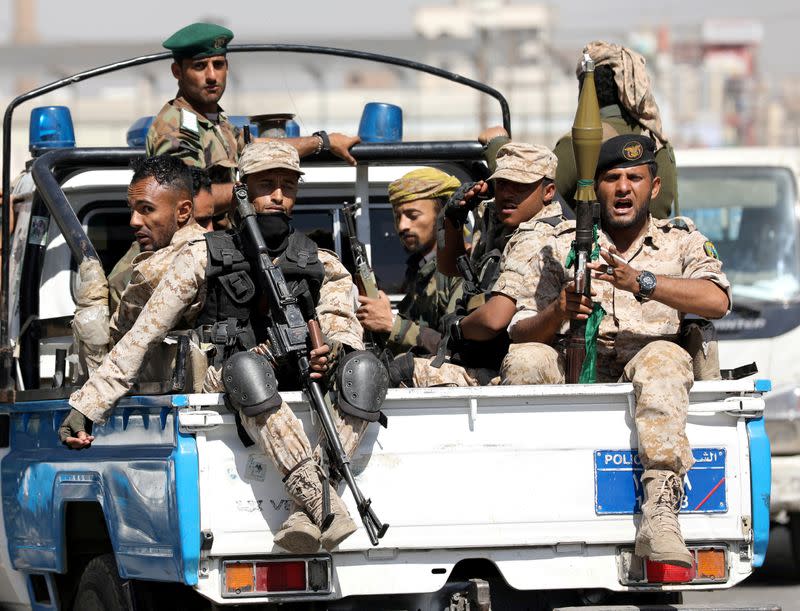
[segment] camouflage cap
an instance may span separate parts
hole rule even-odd
[[[233,32],[225,27],[210,23],[194,23],[179,30],[163,42],[162,46],[172,51],[174,58],[178,60],[190,58],[195,59],[227,54],[227,45],[234,37]]]
[[[513,182],[530,184],[538,181],[543,178],[555,179],[557,164],[558,160],[554,153],[546,146],[514,142],[509,142],[499,149],[496,159],[496,170],[488,179],[502,178]]]
[[[461,184],[458,179],[436,168],[424,167],[409,172],[388,185],[389,202],[394,206],[423,199],[432,199],[442,197],[449,198]]]
[[[285,142],[275,140],[271,141],[251,143],[245,146],[239,158],[238,167],[242,177],[259,172],[272,169],[285,169],[294,171],[301,175],[305,173],[301,171],[298,152],[294,147]]]

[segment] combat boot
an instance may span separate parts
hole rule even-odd
[[[295,505],[293,513],[288,517],[274,537],[274,543],[284,549],[293,553],[304,554],[316,552],[319,548],[321,533],[319,528],[311,519],[305,511]]]
[[[323,514],[322,483],[320,478],[319,467],[314,461],[309,459],[301,463],[290,472],[284,479],[287,491],[298,504],[304,508],[317,526],[321,529],[325,517]],[[324,548],[329,552],[356,530],[356,525],[350,517],[346,507],[335,490],[329,486],[331,512],[334,518],[327,528],[322,531],[320,540]]]
[[[635,554],[640,557],[647,558],[652,561],[670,564],[690,568],[693,564],[693,557],[687,548],[680,531],[678,515],[683,497],[683,481],[674,472],[666,470],[646,470],[642,477],[645,501],[642,507],[642,516],[635,542]]]

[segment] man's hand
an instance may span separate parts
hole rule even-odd
[[[575,292],[575,286],[574,282],[570,282],[561,292],[558,299],[554,305],[557,313],[563,321],[570,320],[586,320],[592,312],[593,306],[592,300],[586,296]],[[592,295],[596,295],[595,291],[591,291]]]
[[[92,422],[76,409],[72,408],[68,414],[64,419],[58,430],[59,437],[62,443],[71,449],[78,450],[88,448],[94,440],[94,436],[87,433],[87,429],[90,433]]]
[[[483,130],[478,137],[478,141],[485,146],[487,144],[493,139],[499,137],[508,137],[508,134],[504,127],[500,126],[493,126]]]
[[[448,200],[444,207],[444,213],[457,227],[461,227],[465,224],[468,213],[476,206],[481,199],[485,199],[489,193],[489,185],[484,181],[478,181],[474,183],[466,183],[459,187]]]
[[[392,313],[390,300],[383,291],[379,291],[379,297],[375,299],[364,296],[358,296],[361,307],[356,311],[356,316],[365,330],[375,332],[390,333],[392,329],[394,321],[394,316]]]
[[[627,291],[637,295],[640,287],[637,280],[640,271],[630,266],[623,258],[619,256],[617,249],[612,245],[609,250],[601,249],[600,254],[603,260],[589,263],[586,266],[593,271],[592,278],[602,281],[608,282],[618,289]]]
[[[328,356],[332,349],[326,344],[324,344],[319,347],[314,349],[310,353],[309,363],[311,371],[310,376],[312,379],[317,380],[321,379],[326,376],[330,368],[330,363],[331,359]]]
[[[360,143],[360,138],[357,136],[350,136],[339,133],[330,133],[328,136],[330,144],[330,151],[336,156],[347,161],[350,165],[355,166],[357,165],[356,159],[351,155],[349,149],[356,144]]]

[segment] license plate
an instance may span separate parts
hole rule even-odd
[[[596,450],[594,454],[595,486],[595,510],[597,514],[631,514],[640,512],[643,494],[641,480],[643,469],[637,452],[630,450]],[[726,450],[722,448],[696,448],[692,450],[696,462],[684,479],[685,496],[681,508],[681,513],[723,513],[728,510],[725,477]]]

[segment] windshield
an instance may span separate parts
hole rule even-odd
[[[684,167],[679,170],[678,184],[680,212],[694,221],[699,229],[716,247],[736,297],[767,301],[788,301],[800,297],[800,253],[798,249],[798,225],[794,211],[796,188],[791,172],[786,168],[752,167]]]

